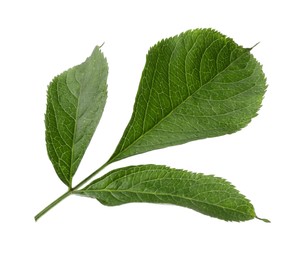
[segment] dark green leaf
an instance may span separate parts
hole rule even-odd
[[[256,114],[260,107],[266,87],[266,81],[261,66],[251,54],[250,50],[237,45],[233,40],[211,29],[198,29],[183,33],[175,37],[163,40],[150,49],[147,56],[134,106],[133,115],[114,153],[109,161],[111,162],[152,150],[185,143],[194,140],[234,133],[247,125]]]
[[[66,71],[53,79],[48,88],[47,99],[47,108],[45,116],[46,134],[46,141],[49,158],[52,162],[58,176],[70,188],[72,184],[72,179],[88,146],[101,117],[106,102],[107,92],[107,80],[108,68],[106,59],[97,46],[91,55],[85,62]]]
[[[75,192],[78,194],[98,199],[103,205],[114,206],[134,202],[168,203],[190,208],[204,214],[228,221],[245,221],[255,218],[255,214],[254,209],[249,200],[237,191],[230,183],[223,179],[209,175],[197,174],[164,166],[154,165],[143,165],[139,166],[133,166],[114,170],[102,177],[94,181],[82,190]]]

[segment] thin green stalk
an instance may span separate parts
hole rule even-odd
[[[67,197],[73,192],[70,190],[68,191],[59,197],[45,208],[41,211],[35,216],[35,221],[36,221],[45,214],[51,209]]]
[[[70,190],[74,191],[76,190],[86,183],[92,178],[96,175],[103,169],[110,164],[110,162],[106,162],[105,164],[100,167],[87,177],[78,184],[73,188]]]
[[[69,189],[67,192],[63,194],[50,204],[41,211],[35,216],[35,221],[36,221],[40,218],[59,203],[70,195],[74,193],[73,192],[80,188],[80,187],[86,183],[108,165],[111,163],[109,161],[107,162],[96,170],[91,174],[79,183],[73,188]]]

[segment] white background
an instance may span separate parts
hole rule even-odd
[[[210,259],[304,259],[303,164],[303,93],[303,62],[304,58],[303,13],[302,1],[196,1],[192,0],[182,1],[18,1],[11,0],[0,2],[0,87],[1,139],[0,240],[0,259]],[[152,152],[118,162],[107,169],[142,163],[156,163],[224,177],[230,181],[253,202],[258,216],[268,218],[273,222],[269,225],[257,220],[240,223],[229,223],[205,216],[191,210],[179,207],[147,204],[131,204],[118,207],[104,207],[94,200],[75,196],[67,199],[35,223],[34,215],[66,190],[56,175],[46,153],[44,137],[44,117],[47,85],[52,78],[66,69],[82,62],[91,52],[95,45],[105,44],[102,49],[107,57],[110,69],[108,81],[109,95],[103,117],[75,177],[74,185],[106,161],[115,148],[130,117],[135,96],[148,49],[160,39],[175,35],[188,29],[211,27],[231,37],[246,48],[261,42],[252,52],[263,65],[269,87],[259,114],[248,127],[233,135],[203,140]]]

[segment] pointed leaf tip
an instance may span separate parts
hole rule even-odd
[[[260,218],[256,216],[255,218],[262,221],[266,223],[271,223],[271,221],[267,219],[263,218]]]
[[[259,42],[256,43],[256,44],[249,48],[246,49],[249,51],[250,51],[258,45],[261,43]]]
[[[102,44],[98,46],[100,50],[103,46],[104,46],[105,42],[102,43]]]

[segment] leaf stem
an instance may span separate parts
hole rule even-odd
[[[51,209],[67,197],[73,192],[70,190],[68,190],[68,191],[59,197],[54,201],[46,207],[35,216],[35,221],[36,221],[45,214]]]
[[[100,167],[87,177],[79,183],[73,188],[70,190],[74,191],[76,190],[86,183],[97,174],[108,165],[109,165],[109,162],[106,162],[105,164]]]
[[[39,218],[40,218],[55,206],[58,204],[67,197],[72,194],[83,185],[86,183],[108,165],[110,164],[110,161],[108,161],[100,167],[87,177],[84,179],[73,188],[69,189],[66,193],[63,194],[50,204],[41,211],[34,217],[36,222]]]

